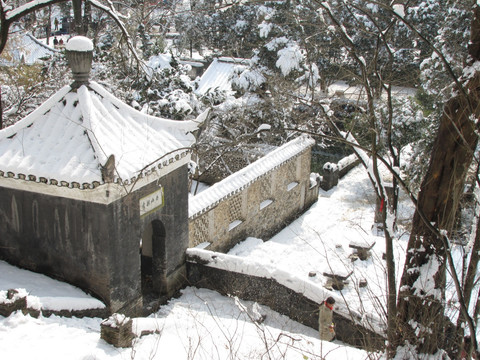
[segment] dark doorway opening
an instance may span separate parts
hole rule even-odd
[[[151,296],[166,294],[166,265],[165,240],[166,234],[164,224],[159,220],[155,220],[145,226],[140,245],[141,267],[141,280],[142,292],[144,296]]]

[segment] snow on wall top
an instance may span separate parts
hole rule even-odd
[[[286,161],[302,152],[315,144],[314,140],[308,136],[302,135],[267,154],[267,155],[221,181],[191,198],[189,205],[189,217],[193,217],[210,208],[227,196],[240,190],[262,176],[281,165]]]
[[[200,80],[198,88],[195,92],[199,95],[204,95],[211,89],[217,89],[223,91],[232,92],[231,83],[231,77],[233,74],[236,67],[241,66],[245,67],[248,63],[248,60],[242,59],[222,57],[213,61],[202,76]]]
[[[66,85],[32,113],[17,123],[0,131],[0,176],[18,177],[37,182],[65,181],[69,183],[76,182],[89,189],[94,182],[103,183],[101,169],[112,154],[115,158],[115,167],[114,182],[121,182],[135,178],[147,167],[173,162],[177,158],[184,155],[194,140],[192,133],[203,118],[202,114],[196,121],[177,121],[158,118],[141,113],[120,101],[95,82],[90,82],[88,86],[82,85],[76,92]]]
[[[93,51],[93,43],[89,38],[82,36],[75,36],[68,41],[66,45],[66,50],[73,51],[84,52]]]
[[[218,253],[196,247],[197,248],[190,248],[186,250],[187,256],[191,259],[195,258],[199,260],[206,266],[215,268],[231,272],[234,272],[267,279],[272,279],[284,286],[294,291],[319,304],[323,302],[327,296],[331,296],[335,298],[335,312],[359,324],[372,331],[383,334],[383,321],[373,313],[363,314],[347,304],[344,297],[327,290],[322,286],[314,282],[301,278],[294,274],[275,267],[275,265],[270,263],[260,263],[247,257],[240,257],[228,254]]]

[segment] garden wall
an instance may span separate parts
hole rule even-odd
[[[250,236],[264,239],[268,239],[307,209],[317,200],[319,183],[310,174],[311,148],[314,144],[314,140],[305,136],[300,136],[255,162],[202,192],[189,201],[189,247],[203,246],[213,251],[226,252],[239,242]]]
[[[342,159],[337,163],[332,163],[328,162],[323,165],[324,174],[321,179],[320,187],[324,190],[327,191],[337,185],[339,180],[349,172],[353,168],[360,164],[360,160],[358,158],[355,154],[350,154],[352,155],[347,156]]]
[[[235,296],[241,299],[256,302],[269,307],[273,310],[314,329],[318,329],[318,307],[323,300],[318,289],[310,289],[307,284],[298,279],[290,279],[286,282],[288,286],[279,282],[275,278],[264,273],[260,270],[248,271],[248,265],[237,263],[226,255],[197,249],[188,249],[187,254],[187,271],[189,283],[194,286],[214,290],[225,296]],[[362,316],[353,312],[341,304],[337,304],[343,311],[334,311],[333,320],[336,327],[337,339],[354,346],[369,350],[383,349],[385,339],[380,335],[361,325]],[[222,269],[215,264],[217,260],[229,270]],[[302,293],[295,288],[303,288]]]

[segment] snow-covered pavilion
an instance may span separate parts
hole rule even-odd
[[[185,278],[185,250],[188,244],[188,165],[190,158],[190,147],[195,140],[193,133],[205,115],[193,121],[173,121],[143,114],[123,103],[98,84],[89,80],[93,47],[92,41],[83,37],[74,37],[67,43],[66,54],[73,72],[74,81],[72,85],[64,87],[28,116],[17,123],[0,131],[0,258],[18,266],[46,274],[78,286],[102,299],[112,312],[135,314],[141,310],[147,295],[170,296],[183,285]]]

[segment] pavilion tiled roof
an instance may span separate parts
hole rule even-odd
[[[195,139],[192,133],[202,119],[202,114],[196,121],[175,121],[147,115],[132,108],[122,102],[97,83],[91,81],[77,88],[70,86],[64,87],[28,116],[11,126],[0,130],[0,176],[84,189],[93,187],[106,182],[127,183],[155,168],[161,168],[185,156]],[[111,179],[106,179],[105,171],[109,166],[111,171]]]

